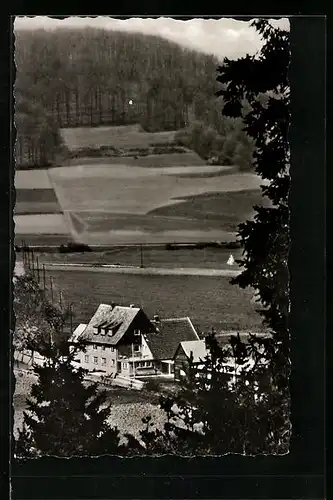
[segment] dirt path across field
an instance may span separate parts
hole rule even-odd
[[[67,264],[49,263],[45,262],[45,269],[49,271],[55,269],[59,271],[79,271],[104,272],[120,274],[154,275],[175,275],[179,276],[184,275],[207,276],[211,276],[215,277],[219,276],[228,277],[233,277],[239,274],[239,269],[214,269],[192,268],[160,268],[146,267],[142,268],[135,266],[122,266],[103,264],[95,264],[97,265],[73,263]]]

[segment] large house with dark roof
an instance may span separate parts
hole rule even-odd
[[[198,335],[189,317],[161,319],[157,315],[151,321],[141,308],[132,307],[114,306],[106,304],[100,304],[94,315],[87,324],[80,324],[71,336],[70,342],[74,344],[79,341],[83,346],[83,350],[78,353],[77,361],[82,367],[92,371],[102,371],[109,375],[119,374],[129,377],[142,377],[152,375],[172,375],[174,364],[173,357],[179,343],[183,341],[199,340]]]

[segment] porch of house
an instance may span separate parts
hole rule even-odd
[[[118,373],[128,376],[133,377],[140,377],[140,378],[156,376],[163,377],[172,378],[174,373],[174,362],[171,360],[164,360],[144,359],[135,357],[131,357],[121,363],[119,367]]]

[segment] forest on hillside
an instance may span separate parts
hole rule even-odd
[[[15,61],[16,65],[15,102],[16,107],[15,122],[17,133],[16,155],[17,165],[47,165],[58,161],[64,151],[58,128],[85,126],[140,124],[143,130],[149,131],[178,130],[177,143],[194,150],[209,162],[238,163],[242,169],[250,168],[253,149],[253,145],[242,129],[242,120],[224,117],[221,112],[223,103],[215,97],[219,87],[216,81],[216,70],[220,62],[215,57],[185,48],[157,36],[89,28],[71,29],[62,28],[53,31],[39,30],[19,30],[15,32]]]

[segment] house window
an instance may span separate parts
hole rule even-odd
[[[114,367],[115,363],[115,360],[113,359],[112,358],[111,363]]]
[[[111,349],[111,352],[114,352],[114,347],[109,348]]]
[[[106,365],[106,358],[102,358],[102,365]]]
[[[89,355],[85,355],[85,363],[89,363]]]
[[[98,357],[94,357],[94,364],[98,364]]]
[[[140,345],[134,344],[134,352],[140,352]]]
[[[95,343],[93,346],[94,351],[95,350],[97,350],[97,346]]]
[[[127,363],[123,363],[123,369],[127,369]]]
[[[101,349],[104,350],[105,350],[105,346],[102,346]]]

